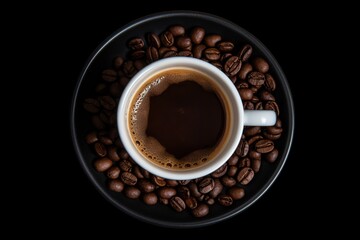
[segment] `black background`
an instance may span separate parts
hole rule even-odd
[[[155,234],[159,238],[170,235],[174,238],[185,238],[193,234],[197,237],[210,237],[217,233],[230,231],[231,235],[239,239],[242,234],[252,236],[267,234],[267,236],[286,235],[283,231],[283,226],[297,235],[307,236],[308,232],[321,230],[318,224],[329,215],[323,201],[325,181],[317,176],[317,155],[308,154],[307,148],[314,146],[314,141],[308,137],[316,120],[307,118],[308,101],[319,94],[316,90],[318,78],[311,74],[312,70],[319,67],[315,60],[326,55],[326,51],[320,46],[323,40],[320,36],[328,33],[321,23],[315,22],[316,9],[294,3],[288,6],[261,6],[244,4],[240,7],[234,7],[227,3],[197,7],[188,7],[190,3],[183,1],[178,3],[156,4],[149,3],[142,7],[140,3],[131,3],[126,7],[117,5],[95,6],[81,8],[58,6],[56,15],[45,11],[43,20],[51,19],[50,29],[43,28],[47,39],[35,45],[44,48],[53,60],[43,62],[43,66],[50,66],[52,74],[51,78],[57,79],[55,83],[48,82],[50,88],[54,90],[54,95],[50,94],[53,102],[60,103],[56,115],[59,123],[54,131],[54,125],[46,126],[50,133],[57,132],[57,141],[49,141],[53,148],[62,148],[46,160],[51,162],[51,168],[42,173],[43,179],[50,179],[52,187],[43,186],[42,190],[46,192],[46,196],[41,201],[41,206],[46,212],[43,223],[57,234],[65,234],[69,232],[97,234],[113,234],[120,237],[122,232]],[[266,45],[281,65],[291,88],[295,105],[295,137],[287,163],[277,180],[261,199],[244,212],[231,219],[209,227],[185,230],[178,230],[163,228],[138,221],[116,209],[101,196],[90,182],[81,168],[74,151],[70,135],[70,108],[72,96],[77,79],[88,57],[103,40],[126,23],[149,14],[167,10],[194,10],[212,13],[234,22],[250,32]],[[299,219],[306,219],[298,224]],[[130,229],[135,226],[134,231]]]

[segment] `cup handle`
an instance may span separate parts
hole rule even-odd
[[[275,111],[269,110],[244,110],[244,126],[271,126],[275,125],[276,121],[276,115]]]

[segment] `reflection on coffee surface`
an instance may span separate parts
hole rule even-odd
[[[169,69],[159,73],[149,78],[137,92],[131,104],[131,117],[129,121],[129,125],[132,138],[140,152],[149,160],[159,166],[179,170],[197,167],[211,160],[216,153],[226,128],[226,112],[222,101],[217,90],[211,83],[208,76],[195,70],[182,68],[183,69]]]

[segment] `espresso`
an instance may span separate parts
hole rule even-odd
[[[226,105],[223,100],[219,91],[214,85],[212,80],[207,75],[192,69],[180,68],[166,70],[150,77],[139,89],[135,95],[131,105],[131,115],[129,119],[129,126],[132,138],[139,151],[150,161],[161,167],[177,170],[185,170],[191,168],[195,168],[211,161],[217,153],[226,130]]]

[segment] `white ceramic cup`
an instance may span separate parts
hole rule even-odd
[[[174,57],[160,60],[146,66],[133,77],[124,90],[118,106],[117,117],[117,124],[120,137],[125,149],[134,161],[143,168],[153,174],[167,179],[182,180],[193,179],[201,177],[211,173],[216,170],[228,160],[234,152],[240,141],[243,131],[244,126],[271,126],[275,124],[276,120],[276,115],[274,111],[264,110],[244,110],[242,101],[238,92],[235,86],[229,78],[220,70],[214,66],[204,61],[195,58],[183,57]],[[131,108],[131,103],[136,96],[135,95],[148,79],[155,74],[170,68],[188,68],[200,71],[208,76],[224,98],[228,106],[228,113],[229,119],[226,133],[220,142],[220,149],[207,163],[194,168],[179,170],[168,169],[155,164],[149,160],[138,150],[129,130],[129,120]]]

